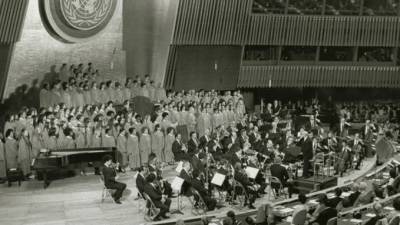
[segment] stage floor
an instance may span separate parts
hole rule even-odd
[[[134,179],[135,172],[130,172],[120,175],[120,181],[127,183],[128,191],[125,192],[121,205],[114,204],[111,199],[107,199],[104,203],[101,203],[101,196],[102,186],[98,177],[94,175],[82,176],[53,181],[47,189],[43,189],[43,183],[35,180],[23,182],[20,188],[15,182],[12,187],[7,187],[7,184],[0,185],[0,224],[9,225],[97,225],[136,225],[148,223],[144,220],[143,212],[139,212],[138,204],[138,200],[134,200],[137,195]],[[343,178],[339,178],[338,183],[341,184],[353,180],[372,168],[375,161],[371,158],[366,160],[363,165],[361,170],[348,173]],[[171,215],[171,220],[182,218],[186,218],[195,216],[191,211],[191,206],[187,198],[183,198],[184,206],[184,215],[175,214]],[[227,206],[207,213],[223,215],[230,210],[243,212],[249,208],[241,209],[235,206]],[[164,176],[171,180],[176,176],[175,169],[171,167],[164,171]],[[262,198],[257,200],[255,204],[256,207],[269,201],[268,194]],[[177,198],[173,198],[171,209],[177,209]]]

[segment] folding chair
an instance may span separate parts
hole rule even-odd
[[[154,203],[149,196],[145,193],[142,193],[143,196],[146,201],[146,208],[148,208],[148,212],[145,213],[144,218],[147,221],[152,221],[157,217],[160,212],[160,209],[157,208]]]
[[[189,199],[192,204],[192,213],[195,215],[205,215],[207,211],[207,206],[204,200],[197,190],[193,188],[190,189],[192,190],[190,190],[193,195],[193,199],[189,197]]]
[[[113,192],[114,194],[114,190],[113,189],[109,189],[105,186],[104,177],[103,175],[98,176],[100,177],[99,179],[103,187],[101,197],[101,202],[103,203],[106,198],[108,197],[112,198]]]
[[[270,179],[270,187],[269,200],[271,200],[272,193],[273,194],[275,199],[280,196],[282,195],[286,198],[287,197],[287,193],[284,190],[283,184],[281,182],[278,177],[271,176]],[[276,188],[274,187],[278,187],[278,192],[276,192]]]
[[[146,204],[147,202],[146,200],[140,192],[138,189],[138,198],[134,200],[136,200],[138,205],[137,204],[138,208],[138,212],[141,212],[142,210],[142,209],[146,208]],[[144,207],[142,206],[142,202],[144,202]]]
[[[233,180],[234,198],[236,197],[239,201],[240,204],[239,205],[240,207],[244,207],[245,203],[246,203],[246,199],[249,200],[249,196],[244,186],[239,182],[235,180]]]

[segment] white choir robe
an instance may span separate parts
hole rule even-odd
[[[19,167],[22,171],[24,175],[27,175],[31,173],[30,164],[31,166],[32,155],[32,151],[31,144],[27,138],[23,137],[21,137],[20,141],[19,139],[18,150],[18,161]]]
[[[127,139],[127,151],[129,163],[130,168],[134,169],[140,167],[141,163],[140,153],[139,146],[139,138],[135,135],[129,135]]]
[[[164,134],[160,131],[155,131],[157,132],[153,133],[151,141],[152,148],[152,152],[155,153],[157,158],[163,160],[161,161],[165,162],[164,147]]]

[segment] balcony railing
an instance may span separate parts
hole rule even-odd
[[[241,66],[238,82],[238,87],[241,88],[298,87],[368,87],[391,88],[400,88],[400,67],[372,66],[333,66],[311,65],[281,65],[279,66]]]

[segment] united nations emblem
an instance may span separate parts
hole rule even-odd
[[[70,25],[77,29],[82,30],[89,30],[101,24],[101,23],[106,17],[109,13],[111,9],[112,4],[112,0],[61,0],[61,10],[65,18]]]
[[[106,26],[108,24],[114,13],[118,0],[39,0],[42,19],[48,31],[54,36],[64,41],[71,42],[78,42],[87,40],[92,37],[101,32]]]

